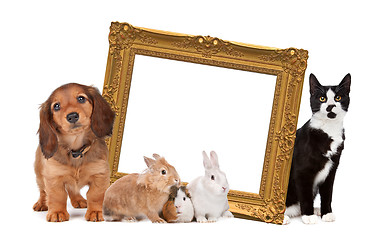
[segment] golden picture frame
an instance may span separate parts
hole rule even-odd
[[[295,138],[301,97],[305,72],[307,65],[308,51],[294,48],[282,49],[252,45],[223,40],[219,38],[207,36],[197,36],[154,30],[133,26],[128,23],[112,22],[109,35],[109,51],[102,95],[108,102],[116,113],[116,117],[112,135],[107,141],[109,152],[109,163],[112,182],[127,174],[118,172],[118,165],[120,160],[122,140],[125,128],[125,123],[134,64],[136,55],[140,55],[219,67],[276,76],[276,80],[264,160],[260,183],[259,193],[253,193],[235,190],[230,190],[228,195],[230,210],[236,217],[244,218],[279,224],[283,224],[286,197]]]

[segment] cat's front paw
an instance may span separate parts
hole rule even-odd
[[[334,222],[336,219],[334,214],[332,213],[328,213],[322,216],[322,221],[327,222]]]
[[[318,221],[318,216],[314,215],[303,215],[302,218],[303,223],[306,224],[316,224]]]

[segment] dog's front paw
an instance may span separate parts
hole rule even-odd
[[[48,207],[45,202],[41,201],[36,202],[33,206],[33,210],[36,211],[47,211],[48,209]]]
[[[86,220],[88,221],[97,222],[104,221],[103,215],[102,211],[93,211],[87,210],[85,217]]]
[[[47,218],[47,221],[52,222],[61,222],[68,221],[69,219],[69,215],[67,211],[49,211],[46,218]]]

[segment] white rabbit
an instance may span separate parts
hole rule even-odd
[[[228,211],[229,207],[227,196],[229,189],[229,185],[225,173],[220,170],[218,162],[218,158],[217,154],[212,150],[210,154],[210,159],[207,155],[205,151],[203,151],[203,163],[205,170],[205,175],[197,178],[190,182],[187,187],[192,199],[193,204],[195,213],[195,217],[198,222],[215,222],[218,218],[223,217],[233,217],[232,213]]]

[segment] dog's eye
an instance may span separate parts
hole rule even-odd
[[[77,99],[79,103],[85,103],[86,102],[86,98],[82,96],[78,96]]]
[[[53,106],[54,111],[59,111],[60,109],[60,104],[59,103],[55,103]]]

